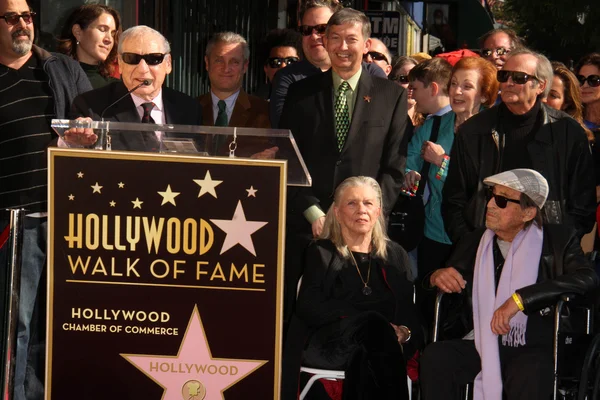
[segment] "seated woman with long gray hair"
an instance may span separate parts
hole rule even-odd
[[[309,329],[301,365],[316,368],[342,370],[346,373],[343,385],[343,399],[408,399],[405,360],[411,358],[422,341],[422,334],[412,299],[413,291],[407,254],[400,246],[387,238],[382,212],[382,196],[379,184],[372,178],[359,176],[346,179],[335,191],[334,202],[328,211],[321,238],[310,245],[306,255],[305,269],[297,303],[297,315]]]

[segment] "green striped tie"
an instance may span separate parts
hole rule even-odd
[[[339,87],[338,92],[338,96],[335,105],[335,124],[338,149],[341,152],[343,148],[348,132],[350,124],[349,108],[347,102],[346,92],[351,89],[347,81],[343,81]]]

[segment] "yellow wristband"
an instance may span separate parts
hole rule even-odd
[[[524,307],[523,304],[520,299],[517,293],[516,292],[512,295],[512,299],[514,300],[518,307],[520,311],[524,311]]]

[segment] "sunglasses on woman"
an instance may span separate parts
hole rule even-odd
[[[510,77],[515,84],[519,84],[521,85],[526,83],[531,80],[535,80],[540,81],[535,75],[531,75],[520,71],[516,71],[498,70],[497,73],[497,78],[498,82],[503,83],[507,82],[509,77]]]
[[[320,24],[318,25],[303,25],[299,26],[298,31],[304,36],[311,36],[314,30],[319,35],[324,35],[327,27],[327,24]]]
[[[4,19],[8,25],[13,26],[18,24],[20,20],[20,18],[24,18],[23,19],[26,24],[31,24],[33,19],[33,17],[37,14],[34,12],[26,12],[21,14],[13,13],[8,13],[4,15],[0,16],[0,18]]]
[[[142,59],[146,62],[146,64],[151,66],[158,65],[162,63],[166,54],[160,53],[152,53],[143,55],[134,53],[122,53],[121,55],[122,59],[126,64],[135,65],[139,64]]]
[[[281,68],[283,64],[290,65],[299,61],[299,57],[287,57],[283,58],[279,57],[271,57],[266,60],[270,68]]]
[[[402,83],[403,84],[407,84],[409,83],[409,79],[408,75],[397,75],[397,76],[390,78],[390,80]]]
[[[582,75],[578,75],[576,76],[580,84],[580,86],[583,86],[587,80],[589,86],[592,87],[596,87],[600,86],[600,75],[590,75],[586,77]]]
[[[517,204],[521,204],[519,200],[511,199],[501,195],[496,194],[495,195],[491,189],[490,189],[487,194],[488,203],[491,198],[494,198],[495,204],[496,204],[498,208],[503,209],[507,207],[508,202],[516,203]]]
[[[379,52],[374,51],[370,51],[363,55],[363,60],[366,60],[369,55],[373,60],[378,61],[385,61],[389,66],[389,62],[386,56],[383,54]]]

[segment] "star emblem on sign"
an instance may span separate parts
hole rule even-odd
[[[223,220],[211,219],[210,221],[227,234],[223,244],[220,254],[222,254],[238,244],[242,246],[252,254],[256,256],[255,250],[251,235],[267,224],[269,222],[257,221],[247,221],[244,212],[241,201],[238,201],[234,214],[231,220]]]
[[[161,206],[167,204],[165,203],[170,203],[175,206],[176,206],[175,199],[180,193],[181,192],[173,192],[170,187],[170,185],[168,185],[166,191],[162,192],[159,191],[158,194],[163,197],[162,201]]]
[[[162,400],[182,400],[182,388],[187,389],[185,399],[194,398],[190,396],[198,394],[197,387],[202,387],[205,392],[204,400],[224,399],[223,392],[249,375],[268,362],[264,360],[245,360],[218,358],[213,357],[197,306],[195,306],[186,330],[178,352],[176,356],[160,355],[150,355],[120,354],[130,363],[164,389]],[[190,382],[196,383],[196,388],[192,393],[188,387]]]
[[[218,198],[215,190],[216,186],[220,185],[223,181],[219,180],[213,180],[210,174],[210,171],[207,170],[206,174],[204,179],[194,179],[193,181],[200,186],[200,191],[197,197],[200,197],[206,193],[211,194],[214,198]]]

